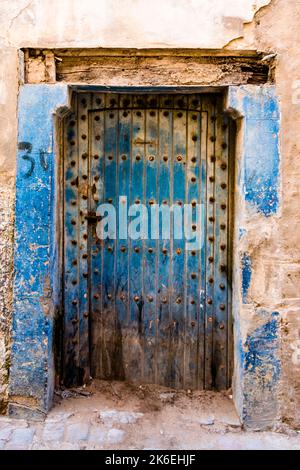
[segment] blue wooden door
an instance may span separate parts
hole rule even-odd
[[[65,191],[64,214],[64,380],[67,385],[85,382],[90,378],[117,379],[145,383],[154,383],[177,388],[204,389],[226,389],[230,384],[231,366],[230,257],[230,208],[232,140],[229,121],[222,111],[222,98],[216,95],[197,95],[159,94],[151,95],[79,93],[74,101],[74,112],[64,121],[64,171]],[[108,213],[113,214],[104,237],[100,229]]]

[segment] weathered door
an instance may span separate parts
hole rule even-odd
[[[221,98],[215,95],[150,95],[79,93],[74,104],[74,113],[65,119],[64,128],[65,229],[64,234],[64,379],[66,384],[82,383],[90,378],[117,379],[160,384],[173,387],[197,389],[210,388],[224,389],[230,385],[231,335],[229,274],[230,242],[229,232],[230,210],[230,161],[231,145],[229,120],[222,112]],[[159,234],[153,237],[149,234],[155,223],[148,220],[147,235],[144,224],[140,238],[128,236],[127,228],[131,218],[126,221],[120,211],[122,203],[129,212],[132,205],[146,208],[148,214],[157,206],[182,210],[190,204],[192,219],[178,219],[171,225],[169,238],[159,222]],[[99,225],[104,217],[98,207],[105,203],[114,207],[116,214],[116,234],[104,239],[99,234]],[[197,235],[200,241],[194,249],[187,249],[188,237],[179,238],[180,224],[185,232],[187,224],[193,236]]]

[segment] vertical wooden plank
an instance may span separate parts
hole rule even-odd
[[[127,214],[130,197],[131,137],[131,111],[132,97],[129,95],[122,95],[120,99],[118,143],[118,158],[117,162],[118,172],[118,191],[117,198],[118,220],[118,228],[122,230],[118,234],[116,256],[116,307],[118,318],[117,333],[120,337],[120,343],[123,350],[120,352],[119,377],[127,378],[127,360],[130,353],[130,334],[131,328],[130,319],[129,278],[129,250],[127,226]]]
[[[201,280],[200,259],[200,246],[202,230],[199,207],[194,205],[200,203],[200,195],[201,177],[200,173],[201,163],[200,147],[201,133],[201,122],[200,101],[199,96],[191,95],[189,98],[189,107],[187,123],[187,163],[186,167],[187,175],[187,197],[185,202],[192,211],[192,216],[191,220],[185,222],[185,225],[189,224],[188,230],[195,239],[186,240],[186,244],[195,245],[186,250],[186,271],[187,275],[186,282],[187,286],[185,335],[186,365],[185,386],[192,389],[195,389],[203,386],[203,377],[201,373],[198,369],[198,362],[197,357],[199,353],[203,358],[203,352],[199,350],[199,333],[198,328],[200,304],[200,284]],[[196,183],[191,181],[191,174],[196,178]]]
[[[171,254],[172,258],[172,283],[173,287],[172,310],[172,319],[173,323],[172,330],[172,350],[174,361],[174,377],[172,377],[171,384],[177,388],[182,388],[184,384],[185,370],[184,366],[185,348],[184,340],[185,334],[186,285],[185,258],[185,248],[184,233],[175,233],[179,229],[184,230],[183,221],[177,220],[174,224],[174,230],[173,249]],[[185,170],[186,160],[186,132],[187,122],[186,97],[179,95],[174,99],[175,108],[173,112],[173,202],[176,207],[183,209],[186,196],[186,174]],[[193,184],[196,184],[196,175],[189,175]]]
[[[113,379],[117,378],[117,374],[119,362],[120,345],[118,344],[116,334],[116,326],[117,318],[115,302],[115,283],[116,239],[109,236],[104,240],[103,249],[102,295],[102,299],[103,351],[102,358],[103,374],[103,378],[109,379]],[[118,117],[117,104],[117,97],[108,93],[105,97],[104,126],[104,199],[105,203],[115,208],[117,196],[116,191],[116,160]]]
[[[215,181],[215,143],[216,139],[215,124],[215,107],[212,103],[212,98],[208,96],[204,96],[202,102],[202,109],[207,115],[207,120],[208,124],[207,131],[207,143],[206,147],[207,151],[206,160],[206,195],[205,199],[206,203],[207,227],[205,245],[206,243],[206,258],[205,262],[206,266],[205,293],[205,383],[205,389],[211,389],[213,385],[213,379],[215,372],[213,369],[213,359],[212,355],[213,347],[213,329],[214,307],[214,258],[215,254],[214,250],[215,246]]]
[[[226,388],[228,383],[227,372],[227,346],[228,324],[228,284],[227,280],[228,264],[228,143],[228,118],[222,114],[222,103],[218,102],[216,129],[216,167],[215,178],[216,216],[215,239],[215,288],[214,295],[215,309],[214,324],[213,347],[213,357],[215,373],[214,382],[215,388],[221,390]]]
[[[143,282],[144,286],[144,315],[143,313],[144,323],[145,340],[144,349],[144,367],[145,373],[144,380],[150,383],[155,383],[157,375],[156,350],[156,335],[157,323],[156,319],[157,297],[157,276],[156,269],[157,267],[156,254],[157,245],[156,240],[151,240],[151,219],[149,216],[149,222],[148,231],[149,237],[143,241],[144,264],[143,271],[144,278]],[[145,112],[146,127],[145,128],[145,141],[147,142],[145,146],[145,178],[144,201],[150,216],[151,210],[157,202],[157,180],[158,150],[158,119],[157,98],[151,95],[147,98],[148,106]]]
[[[65,313],[64,320],[63,368],[64,382],[65,386],[71,386],[77,384],[79,361],[79,350],[78,346],[79,338],[79,296],[78,273],[78,156],[77,133],[77,99],[76,99],[73,113],[65,119],[64,124],[64,197],[65,198],[64,205],[64,309]]]
[[[88,382],[90,376],[89,343],[89,329],[88,312],[89,308],[88,287],[88,260],[87,256],[88,250],[88,223],[84,214],[88,213],[89,205],[89,184],[88,180],[89,168],[88,158],[82,158],[89,153],[88,144],[88,128],[89,124],[88,113],[91,106],[91,95],[87,93],[85,94],[78,94],[78,162],[78,201],[79,217],[77,221],[79,233],[78,250],[79,301],[79,358],[78,383],[80,384]]]
[[[174,375],[174,366],[172,348],[172,337],[170,332],[172,327],[171,308],[172,295],[171,293],[172,285],[170,277],[171,263],[171,256],[167,256],[163,253],[171,253],[172,249],[173,243],[170,237],[163,239],[161,221],[158,225],[159,233],[159,238],[157,244],[157,249],[156,258],[158,266],[158,277],[157,290],[158,294],[157,305],[157,336],[156,340],[157,346],[157,383],[162,385],[171,384],[171,380]],[[172,159],[173,113],[172,115],[173,99],[170,95],[162,95],[160,98],[159,123],[159,149],[158,153],[159,157],[158,178],[158,202],[160,209],[166,205],[168,208],[173,204],[172,181],[171,177],[173,164]],[[160,219],[164,220],[161,214]]]
[[[144,377],[144,341],[145,335],[144,326],[143,309],[145,300],[143,294],[143,243],[141,238],[135,239],[129,239],[130,253],[130,257],[129,261],[130,265],[130,316],[131,326],[130,339],[126,356],[127,366],[127,375],[130,380],[137,381],[142,381]],[[136,210],[141,210],[141,204],[144,194],[145,139],[145,112],[142,108],[145,99],[135,96],[133,98],[132,123],[132,144],[131,159],[130,206],[135,205]],[[132,224],[138,213],[134,216],[129,217],[129,224]]]
[[[199,346],[197,359],[199,383],[202,383],[202,388],[205,388],[205,373],[206,353],[205,349],[206,339],[206,276],[207,254],[207,248],[206,244],[207,236],[207,206],[206,202],[207,190],[207,186],[206,182],[207,176],[207,160],[208,120],[208,113],[202,109],[202,105],[203,97],[201,97],[201,122],[200,126],[201,130],[200,165],[200,199],[199,201],[201,205],[201,249],[199,255],[200,281],[199,286],[199,305],[198,342]]]
[[[91,374],[93,378],[103,376],[103,362],[102,358],[103,352],[103,336],[102,313],[102,274],[103,260],[102,256],[103,246],[103,242],[97,236],[96,229],[97,221],[96,218],[94,222],[89,224],[89,251],[88,255],[89,263],[89,293],[90,309],[89,313],[90,319],[90,348]],[[90,210],[91,214],[96,214],[98,205],[104,203],[104,114],[103,109],[105,105],[104,95],[97,93],[93,94],[93,109],[98,110],[90,113],[89,132],[90,145],[89,160]]]

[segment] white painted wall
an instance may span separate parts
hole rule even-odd
[[[243,22],[250,22],[259,8],[270,3],[270,0],[31,0],[0,0],[0,45],[4,46],[63,47],[129,47],[133,48],[170,47],[221,48],[229,41],[242,35]]]

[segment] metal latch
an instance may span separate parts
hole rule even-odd
[[[85,215],[85,219],[89,222],[88,223],[92,224],[96,224],[97,222],[101,220],[101,216],[97,216],[95,211],[90,211]]]

